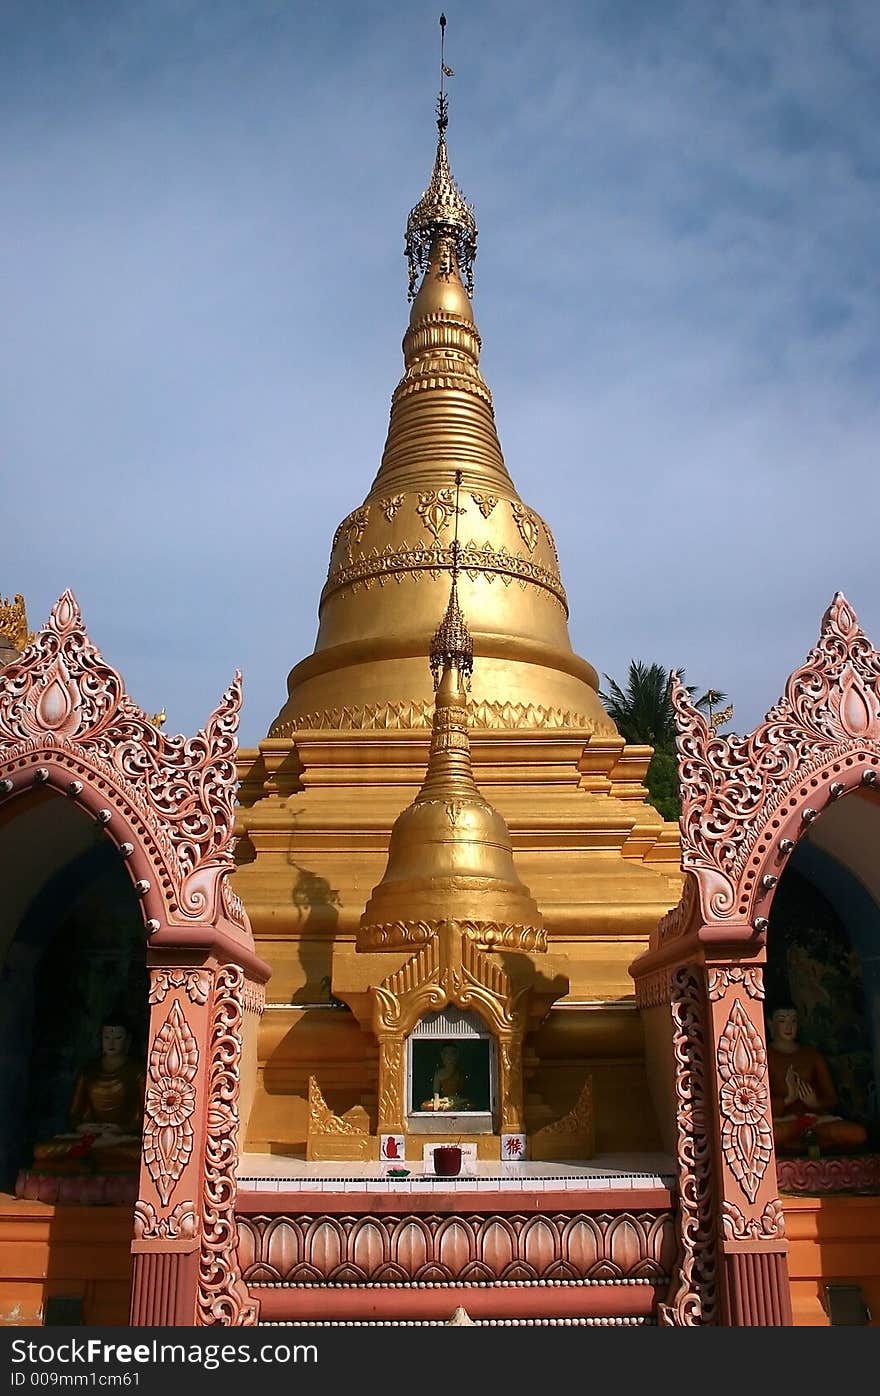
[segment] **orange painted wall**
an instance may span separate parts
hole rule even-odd
[[[83,1322],[92,1325],[115,1325],[128,1323],[131,1270],[130,1245],[134,1227],[131,1207],[56,1207],[0,1194],[0,1325],[42,1325],[45,1299],[52,1294],[79,1295],[83,1297]]]
[[[829,1195],[822,1197],[782,1197],[789,1247],[789,1266],[794,1324],[798,1326],[828,1326],[828,1317],[824,1307],[824,1286],[828,1283],[855,1283],[861,1285],[871,1316],[871,1326],[880,1326],[880,1197]]]

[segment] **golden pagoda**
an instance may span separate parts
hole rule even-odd
[[[366,498],[341,521],[332,541],[314,651],[289,673],[287,700],[259,749],[240,752],[241,802],[235,885],[249,913],[258,951],[273,967],[246,1148],[295,1153],[304,1147],[315,1112],[357,1119],[356,1134],[383,1127],[379,1082],[383,1070],[378,1027],[366,1004],[390,968],[376,927],[448,919],[447,890],[429,893],[440,860],[467,847],[493,871],[471,869],[471,921],[532,928],[512,957],[537,975],[543,957],[564,968],[535,995],[522,1067],[526,1107],[536,1128],[573,1110],[588,1078],[593,1082],[598,1149],[651,1148],[660,1142],[648,1096],[641,1028],[628,967],[680,892],[678,832],[648,804],[642,781],[652,752],[625,744],[599,699],[596,669],[571,649],[567,602],[551,528],[518,495],[502,457],[471,301],[477,233],[474,213],[452,177],[446,143],[448,104],[441,86],[436,159],[428,188],[409,215],[406,236],[412,306],[403,343],[404,373],[392,397],[389,427],[381,464]],[[443,611],[448,630],[465,616],[475,663],[466,728],[467,760],[455,777],[473,790],[460,802],[467,830],[458,844],[418,833],[435,784],[451,780],[457,755],[436,750],[436,722],[457,705],[462,669],[434,655],[435,680],[444,672],[436,702],[426,657]],[[504,878],[498,873],[506,839],[515,859]]]

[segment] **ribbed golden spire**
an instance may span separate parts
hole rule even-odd
[[[462,273],[469,285],[477,235],[473,212],[453,182],[445,146],[446,100],[441,86],[437,157],[428,190],[409,215],[406,244],[411,273],[424,271],[403,341],[405,371],[393,395],[385,451],[369,492],[338,525],[319,607],[320,625],[314,651],[288,675],[289,696],[269,734],[280,738],[308,728],[415,727],[431,724],[433,705],[424,659],[440,608],[450,602],[440,640],[453,642],[463,607],[480,665],[475,682],[475,720],[482,726],[543,726],[615,733],[599,698],[597,672],[573,652],[567,628],[567,604],[551,529],[520,497],[507,471],[497,433],[490,390],[480,370],[481,343]],[[449,597],[449,577],[455,571],[457,583]],[[436,687],[443,659],[433,668]]]

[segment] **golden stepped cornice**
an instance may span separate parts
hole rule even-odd
[[[404,731],[430,727],[434,703],[426,700],[420,703],[406,702],[327,709],[273,725],[268,737],[281,738],[309,730],[364,729]],[[569,730],[584,733],[600,731],[600,725],[586,718],[583,714],[545,708],[539,705],[478,701],[472,704],[470,720],[471,731],[483,728],[496,731],[527,729]]]
[[[547,933],[544,927],[513,925],[491,921],[453,919],[449,924],[453,925],[464,940],[470,940],[483,951],[542,952],[547,951]],[[437,935],[440,922],[410,921],[398,921],[389,923],[360,925],[356,942],[359,950],[382,951],[394,951],[413,948],[425,944]]]

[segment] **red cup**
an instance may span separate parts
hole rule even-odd
[[[459,1146],[451,1145],[436,1146],[433,1152],[435,1174],[454,1177],[460,1172],[462,1157],[462,1151]]]

